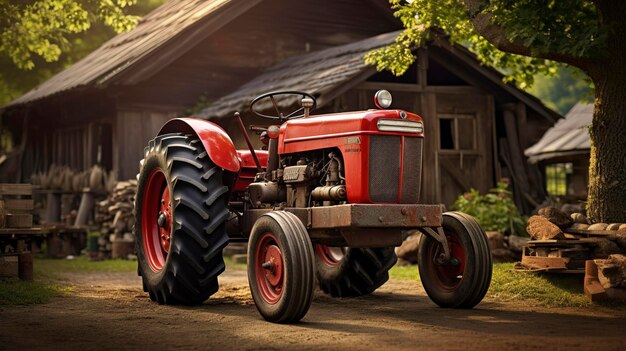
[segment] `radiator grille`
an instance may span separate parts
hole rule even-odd
[[[423,138],[409,137],[404,137],[404,144],[403,167],[402,189],[401,203],[418,203],[420,194],[421,186],[422,151],[423,142]]]
[[[400,149],[401,137],[395,136],[385,136],[377,135],[370,138],[369,183],[370,200],[373,202],[397,202],[399,187],[398,181],[399,177],[400,159]]]

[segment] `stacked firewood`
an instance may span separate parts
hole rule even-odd
[[[137,189],[137,180],[120,181],[116,184],[108,198],[96,204],[96,210],[95,221],[99,224],[101,236],[98,241],[99,247],[99,251],[98,258],[128,258],[134,256],[134,240],[133,231],[134,221],[133,212],[134,200]]]
[[[605,259],[614,254],[626,253],[626,223],[592,223],[581,213],[568,214],[554,207],[546,207],[539,210],[538,214],[529,218],[527,230],[532,239],[524,250],[521,265],[534,270],[584,272],[585,262],[592,259]]]

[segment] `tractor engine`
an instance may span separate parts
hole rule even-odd
[[[330,149],[311,152],[299,153],[281,158],[279,168],[257,175],[258,180],[248,186],[249,205],[255,208],[288,207],[299,208],[325,205],[324,206],[343,203],[347,200],[345,177],[343,173],[343,161],[338,151]]]

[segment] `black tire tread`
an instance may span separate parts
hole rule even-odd
[[[337,267],[342,271],[337,272],[337,277],[329,278],[324,275],[319,266],[324,264],[318,261],[318,278],[320,289],[324,292],[334,297],[356,297],[372,293],[389,280],[388,270],[397,263],[397,257],[394,252],[393,248],[348,248],[344,257],[347,262],[342,262],[341,267]]]
[[[139,262],[140,274],[143,280],[144,290],[148,291],[150,298],[161,304],[176,304],[193,305],[201,303],[219,289],[217,276],[225,270],[222,253],[222,249],[228,244],[228,238],[223,225],[227,218],[226,197],[227,191],[223,193],[222,170],[211,162],[202,146],[195,137],[176,133],[159,136],[150,141],[144,152],[145,159],[140,163],[141,169],[137,179],[142,180],[148,170],[144,170],[148,158],[156,158],[161,160],[165,167],[164,171],[169,178],[174,214],[174,224],[170,250],[163,270],[155,275],[146,263]],[[135,234],[136,238],[142,236],[136,224]],[[136,223],[140,223],[140,214],[135,213]],[[137,239],[137,252],[143,249]],[[213,196],[216,190],[220,190],[220,195]],[[142,199],[137,195],[136,202]],[[213,176],[205,178],[206,173]],[[140,260],[146,258],[138,255]]]
[[[315,278],[314,254],[312,245],[306,229],[300,220],[294,214],[284,211],[272,211],[259,218],[252,231],[248,251],[248,277],[253,298],[256,306],[260,313],[266,320],[276,323],[291,323],[296,322],[303,318],[309,310],[313,297]],[[261,229],[257,229],[257,225],[266,226],[269,218],[274,222],[282,233],[273,232],[283,244],[281,248],[285,265],[285,276],[283,294],[276,304],[270,305],[259,295],[254,264],[255,260],[254,254],[256,241]]]
[[[419,263],[420,274],[424,288],[431,299],[441,307],[448,308],[467,309],[472,308],[482,301],[488,290],[490,285],[492,274],[492,260],[486,235],[476,220],[471,216],[461,212],[446,212],[444,215],[444,231],[447,221],[454,221],[463,228],[471,243],[474,259],[473,261],[466,261],[466,273],[471,274],[469,278],[462,281],[460,286],[453,292],[446,293],[445,295],[438,291],[437,284],[430,284],[431,277],[428,271],[425,267],[427,258],[421,252],[426,246],[435,244],[434,240],[426,236],[423,236],[420,243]],[[464,295],[463,296],[463,292],[468,292]]]

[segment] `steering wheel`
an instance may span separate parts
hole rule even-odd
[[[250,112],[259,117],[264,118],[281,121],[286,120],[300,118],[304,117],[304,108],[302,107],[286,115],[282,113],[276,102],[275,96],[286,95],[299,95],[303,98],[307,97],[313,100],[313,106],[309,109],[312,110],[316,107],[316,98],[310,94],[304,92],[298,91],[275,91],[260,95],[253,99],[250,105]],[[270,99],[275,111],[276,111],[276,115],[269,115],[258,112],[254,107],[261,101],[265,99]]]

